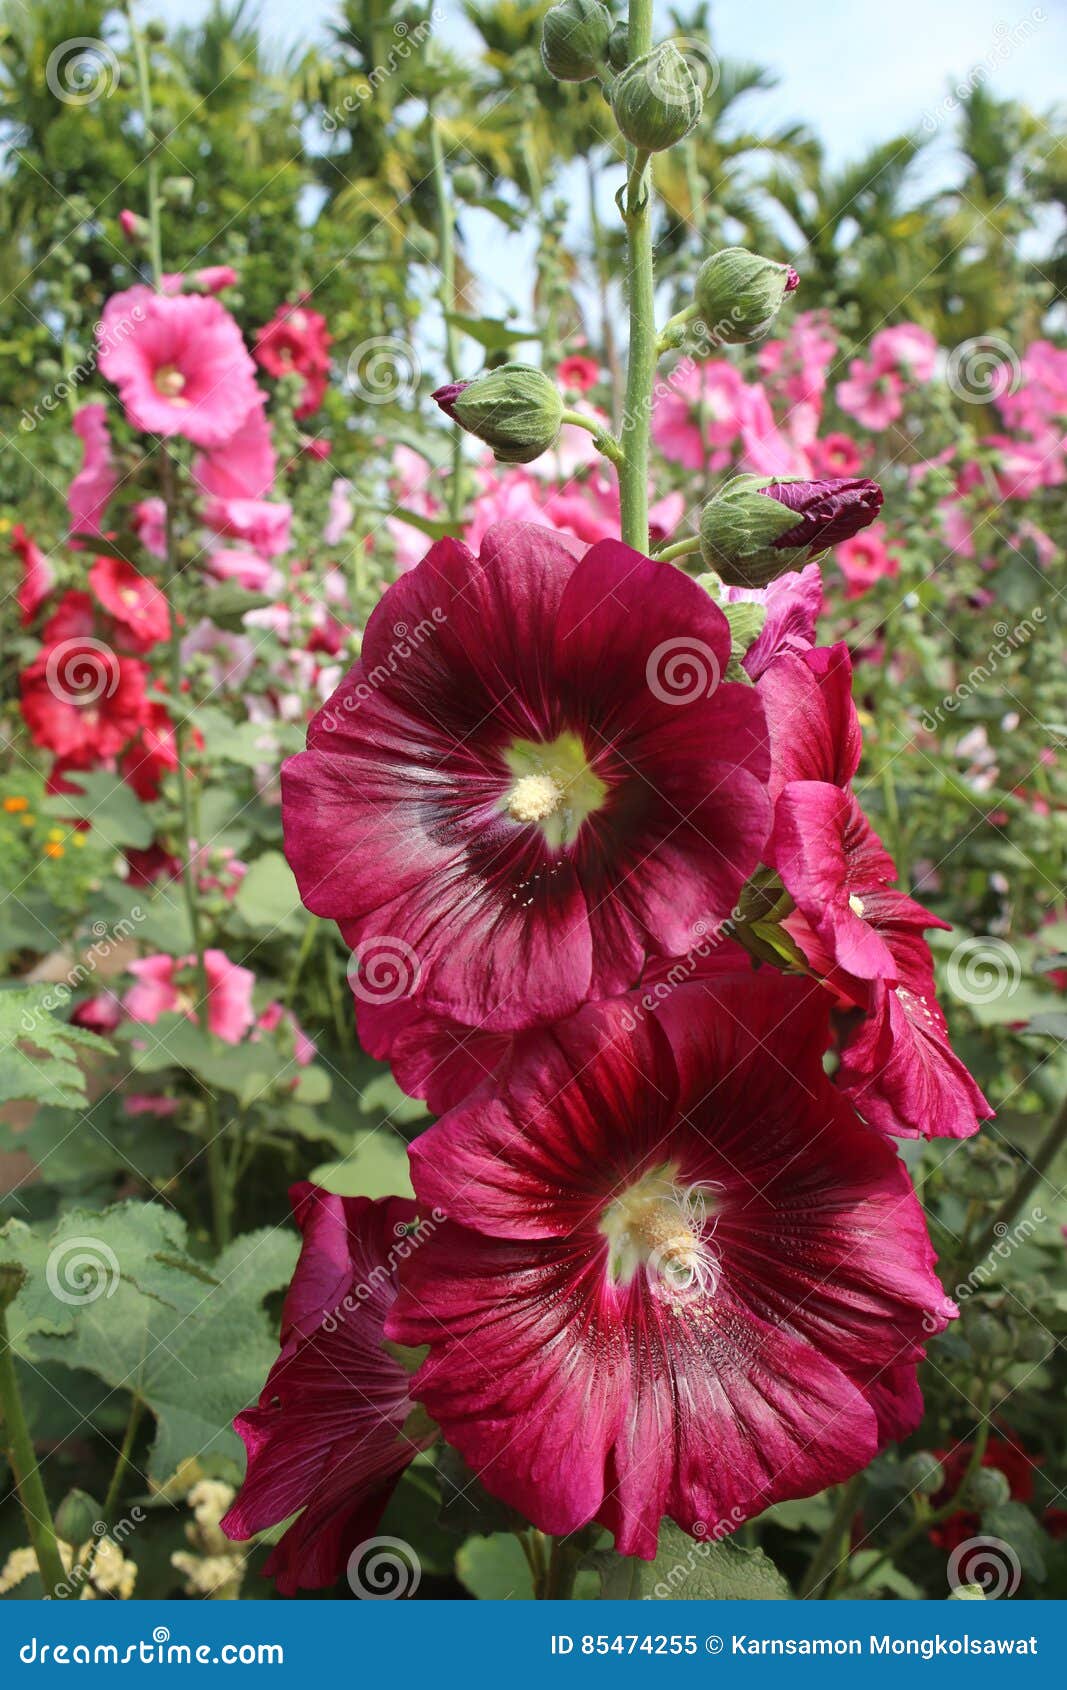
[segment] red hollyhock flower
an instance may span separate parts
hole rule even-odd
[[[92,597],[82,590],[70,589],[63,593],[54,610],[43,626],[41,636],[43,646],[48,647],[93,634],[96,626],[96,617]]]
[[[59,758],[75,760],[73,766],[88,766],[79,760],[100,761],[118,753],[139,731],[146,715],[145,666],[134,658],[120,656],[101,641],[85,635],[78,635],[45,648],[20,677],[22,713],[34,742],[55,752]]]
[[[304,386],[295,415],[299,418],[309,415],[320,405],[326,389],[331,339],[323,316],[301,303],[280,305],[271,321],[256,332],[254,354],[260,366],[276,378],[295,371],[304,377]]]
[[[307,749],[282,769],[286,848],[307,908],[339,921],[344,939],[369,966],[374,949],[401,955],[424,1007],[491,1031],[512,1030],[570,1013],[588,998],[629,988],[649,953],[685,954],[699,932],[728,913],[767,836],[767,754],[761,706],[755,688],[717,682],[727,665],[730,634],[723,614],[691,579],[614,541],[597,543],[579,562],[557,536],[530,524],[499,524],[487,534],[479,559],[456,541],[443,541],[387,592],[368,623],[360,660],[310,726]],[[373,998],[359,977],[355,994]]]
[[[395,1297],[397,1264],[416,1245],[404,1243],[408,1228],[417,1228],[414,1204],[405,1199],[340,1198],[304,1182],[291,1189],[294,1215],[303,1235],[302,1253],[282,1311],[281,1352],[267,1379],[258,1405],[238,1416],[234,1426],[246,1444],[249,1470],[238,1498],[221,1523],[224,1531],[239,1542],[300,1512],[274,1550],[264,1569],[285,1596],[334,1583],[351,1551],[374,1532],[398,1478],[416,1454],[435,1440],[437,1432],[405,1427],[413,1408],[404,1367],[383,1348],[384,1322]]]
[[[138,652],[145,653],[170,635],[170,616],[166,597],[158,587],[126,561],[110,556],[99,556],[89,571],[89,581],[99,603],[117,625],[116,638]]]
[[[812,984],[762,972],[747,983],[680,986],[652,1016],[640,1019],[617,1001],[593,1005],[536,1041],[536,1049],[415,1141],[410,1153],[419,1205],[438,1204],[451,1217],[409,1259],[386,1331],[401,1343],[431,1346],[411,1388],[485,1484],[547,1532],[566,1534],[594,1519],[613,1530],[619,1552],[650,1558],[664,1513],[698,1535],[735,1526],[778,1500],[810,1494],[863,1468],[885,1442],[915,1428],[922,1406],[914,1372],[928,1330],[955,1314],[933,1272],[934,1257],[906,1171],[889,1144],[860,1124],[822,1072],[828,1006]]]
[[[54,587],[54,573],[49,562],[23,525],[19,523],[12,528],[11,545],[22,566],[22,580],[16,594],[16,601],[19,607],[21,624],[27,627]]]
[[[156,700],[149,699],[146,703],[144,717],[136,742],[128,747],[120,759],[120,771],[124,780],[144,802],[152,802],[158,795],[163,774],[178,767],[177,743],[172,719],[164,705]]]

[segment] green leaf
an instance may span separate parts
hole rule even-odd
[[[388,1129],[383,1128],[361,1135],[343,1160],[322,1164],[311,1172],[310,1179],[330,1192],[343,1196],[362,1195],[374,1198],[392,1195],[413,1196],[406,1149],[402,1141]]]
[[[729,622],[731,638],[731,655],[724,679],[751,684],[751,679],[743,667],[743,657],[762,631],[766,618],[766,606],[752,602],[742,601],[734,604],[726,604],[721,607]]]
[[[93,1033],[55,1018],[50,1011],[57,994],[56,986],[38,985],[32,987],[0,990],[0,1101],[29,1100],[65,1108],[79,1108],[86,1103],[85,1075],[77,1059],[78,1049],[113,1055],[113,1047]]]
[[[240,632],[243,628],[243,618],[248,612],[268,606],[274,602],[268,595],[247,590],[232,580],[210,588],[204,600],[206,613],[216,625],[233,632]]]
[[[238,912],[253,928],[271,930],[303,925],[303,908],[293,873],[282,852],[267,850],[253,862],[242,880],[234,901]]]
[[[981,1535],[998,1539],[1007,1544],[1017,1557],[1022,1571],[1041,1583],[1047,1575],[1045,1558],[1049,1545],[1049,1539],[1035,1517],[1023,1503],[1018,1501],[1008,1501],[981,1513]],[[976,1552],[976,1560],[981,1558]]]
[[[51,1362],[90,1372],[114,1389],[138,1395],[156,1418],[156,1434],[149,1460],[149,1477],[163,1484],[187,1458],[233,1472],[241,1447],[230,1425],[234,1415],[256,1398],[278,1350],[273,1327],[262,1306],[263,1297],[289,1283],[298,1245],[291,1232],[270,1228],[238,1238],[209,1266],[187,1254],[185,1222],[161,1205],[128,1202],[99,1213],[76,1209],[65,1216],[49,1237],[43,1229],[9,1226],[0,1245],[0,1257],[16,1249],[30,1276],[13,1309],[12,1335],[17,1351],[35,1364]]]
[[[488,1537],[471,1537],[456,1553],[456,1574],[463,1585],[477,1598],[484,1600],[532,1600],[534,1593],[532,1576],[521,1544],[512,1532],[500,1532]]]
[[[447,322],[474,340],[489,352],[505,351],[515,344],[538,339],[540,333],[535,329],[528,329],[503,320],[486,317],[475,318],[456,313],[445,313]]]
[[[104,769],[69,774],[67,780],[77,786],[77,790],[45,800],[45,812],[66,821],[73,817],[90,821],[94,829],[111,845],[117,848],[128,846],[143,849],[150,845],[155,835],[155,826],[149,810],[128,785]]]
[[[439,1520],[445,1529],[461,1536],[507,1534],[526,1527],[527,1522],[510,1507],[488,1493],[459,1453],[447,1444],[441,1444],[436,1451],[436,1467],[440,1493]]]
[[[601,1599],[788,1600],[793,1596],[787,1583],[763,1550],[742,1548],[727,1540],[693,1539],[668,1519],[661,1524],[657,1557],[651,1562],[620,1556],[614,1550],[596,1550],[586,1560],[601,1575]]]

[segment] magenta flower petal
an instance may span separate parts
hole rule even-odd
[[[244,1540],[300,1511],[264,1567],[284,1595],[333,1583],[342,1572],[347,1555],[375,1529],[397,1479],[416,1454],[433,1439],[424,1432],[410,1438],[403,1430],[412,1406],[407,1372],[383,1347],[384,1321],[396,1295],[396,1274],[407,1230],[414,1220],[414,1205],[405,1199],[339,1198],[306,1183],[293,1188],[294,1215],[304,1235],[300,1258],[283,1312],[280,1355],[267,1379],[258,1405],[237,1417],[235,1425],[248,1450],[248,1471],[242,1490],[221,1525],[232,1539]]]
[[[844,478],[824,481],[791,481],[773,482],[759,491],[797,513],[799,522],[772,541],[774,549],[792,549],[808,546],[812,555],[846,540],[874,521],[882,507],[884,496],[880,485],[867,478]]]
[[[895,866],[852,795],[824,782],[804,780],[789,783],[778,797],[769,856],[795,903],[838,966],[861,981],[896,978],[896,965],[891,951],[868,917],[867,901],[897,878]]]
[[[775,661],[762,673],[758,685],[771,742],[772,769],[771,792],[773,798],[791,781],[818,781],[844,787],[852,780],[860,761],[862,739],[852,693],[852,667],[846,646],[839,644],[831,648],[817,648],[802,654],[786,654]]]

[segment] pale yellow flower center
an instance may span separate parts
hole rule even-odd
[[[652,1294],[676,1308],[692,1300],[715,1294],[721,1264],[712,1243],[717,1217],[708,1208],[717,1188],[710,1185],[681,1186],[677,1181],[677,1169],[671,1164],[646,1173],[606,1207],[598,1228],[609,1244],[608,1273],[614,1283],[628,1286],[641,1270]]]
[[[855,894],[849,895],[849,907],[856,916],[863,917],[865,912],[865,907],[862,898]]]
[[[156,372],[154,380],[157,391],[166,398],[175,399],[181,397],[186,385],[186,377],[174,366],[163,366]]]
[[[564,798],[563,789],[551,774],[532,774],[523,776],[516,782],[507,799],[507,811],[513,819],[522,822],[539,822],[558,813]]]

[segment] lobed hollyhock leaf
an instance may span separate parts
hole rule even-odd
[[[113,1047],[91,1031],[58,1019],[50,1012],[57,988],[43,985],[0,992],[0,1103],[17,1100],[36,1101],[55,1107],[77,1108],[87,1103],[85,1076],[79,1060],[79,1051],[112,1054]]]
[[[289,1282],[296,1260],[296,1242],[291,1232],[271,1227],[239,1237],[209,1265],[188,1255],[185,1221],[161,1204],[126,1202],[102,1211],[72,1210],[51,1230],[46,1224],[7,1232],[0,1253],[12,1244],[28,1269],[28,1283],[15,1302],[11,1333],[16,1352],[35,1366],[48,1363],[92,1373],[116,1391],[134,1392],[155,1416],[156,1430],[149,1458],[149,1478],[161,1485],[186,1460],[195,1457],[206,1468],[233,1473],[240,1458],[240,1444],[229,1422],[254,1397],[277,1351],[263,1299]]]
[[[66,778],[72,789],[45,801],[47,813],[69,822],[70,818],[90,820],[94,829],[111,845],[118,849],[129,846],[145,850],[155,837],[155,827],[148,809],[126,783],[105,769],[71,771]]]
[[[660,1527],[658,1554],[653,1562],[622,1556],[611,1550],[597,1550],[586,1557],[586,1563],[597,1571],[601,1581],[600,1598],[608,1600],[790,1600],[793,1595],[788,1583],[762,1549],[741,1547],[729,1541],[695,1540],[668,1519]]]

